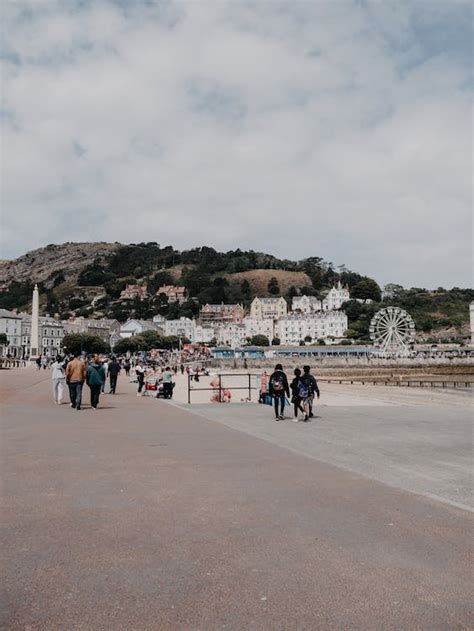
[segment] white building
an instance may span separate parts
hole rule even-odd
[[[271,319],[260,319],[249,317],[244,318],[245,333],[245,337],[248,338],[252,337],[256,335],[264,335],[269,338],[270,344],[274,336],[274,321]]]
[[[292,298],[292,310],[301,312],[306,314],[322,310],[322,302],[314,296],[301,295],[303,296],[296,296]]]
[[[283,297],[267,298],[263,298],[255,297],[251,304],[250,311],[250,317],[256,319],[269,319],[276,320],[287,314],[287,302]]]
[[[4,309],[0,309],[0,333],[6,333],[8,344],[2,347],[2,352],[3,356],[9,356],[17,358],[28,358],[30,354],[31,338],[32,316],[26,313],[15,313]],[[61,322],[47,316],[38,318],[38,354],[54,357],[62,352],[62,345],[65,332],[64,327]]]
[[[195,320],[185,317],[180,317],[179,319],[165,320],[164,325],[165,335],[170,336],[185,337],[192,341],[195,335],[196,324]]]
[[[1,347],[3,356],[9,355],[13,357],[22,357],[27,353],[24,353],[22,339],[22,315],[13,312],[5,309],[0,309],[0,333],[6,334],[7,340],[7,345]]]
[[[230,346],[232,348],[237,348],[241,346],[245,343],[245,326],[241,324],[228,323],[215,327],[215,335],[218,345]]]
[[[114,319],[103,319],[84,318],[82,316],[63,321],[62,323],[65,330],[65,334],[76,333],[92,335],[101,338],[105,343],[110,343],[112,336],[119,333],[120,329],[120,323]]]
[[[213,327],[207,327],[200,325],[196,325],[194,335],[194,337],[190,339],[194,343],[209,344],[213,340],[215,336],[215,332]]]
[[[332,287],[322,302],[322,311],[328,311],[340,309],[344,303],[350,300],[350,295],[349,290],[347,286],[343,287],[340,280],[337,285]]]
[[[120,338],[128,338],[137,335],[146,331],[154,331],[161,335],[164,335],[164,329],[153,322],[145,320],[130,319],[120,327]]]
[[[282,345],[297,345],[308,337],[314,342],[320,339],[334,338],[339,339],[344,338],[348,327],[348,322],[347,315],[342,311],[329,311],[304,315],[292,314],[285,316],[278,321],[275,326],[275,336],[279,338]]]

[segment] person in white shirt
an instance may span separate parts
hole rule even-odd
[[[137,396],[141,396],[144,383],[145,376],[145,372],[146,370],[141,360],[139,360],[137,365],[135,367],[135,372],[137,377],[138,385],[138,389]]]
[[[52,371],[53,393],[54,400],[55,404],[61,405],[64,389],[65,382],[66,382],[64,366],[64,362],[63,358],[58,356],[52,365]]]

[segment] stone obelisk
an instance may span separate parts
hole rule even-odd
[[[30,340],[30,359],[36,359],[39,355],[39,292],[38,287],[35,283],[35,285],[33,293],[32,306],[31,333]]]

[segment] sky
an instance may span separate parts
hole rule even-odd
[[[68,241],[152,241],[182,249],[207,245],[220,250],[253,249],[292,259],[317,256],[385,282],[420,287],[472,287],[472,4],[464,1],[299,1],[185,2],[141,0],[2,0],[2,112],[2,258],[14,258],[33,248]]]

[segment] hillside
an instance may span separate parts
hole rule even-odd
[[[53,244],[29,252],[11,261],[0,261],[0,288],[6,288],[12,281],[21,282],[29,281],[35,283],[46,282],[58,272],[62,271],[65,277],[76,277],[85,265],[96,259],[108,256],[122,245],[102,242],[96,243],[92,242],[76,243],[71,242],[58,245]]]
[[[259,269],[250,271],[234,273],[225,276],[231,287],[240,286],[244,280],[248,281],[252,291],[255,295],[264,296],[270,295],[268,291],[268,285],[272,278],[276,279],[281,293],[285,295],[289,292],[291,287],[299,288],[312,286],[310,277],[304,272],[299,272],[280,270]]]
[[[469,302],[474,300],[474,290],[460,289],[428,291],[420,288],[405,289],[398,285],[386,286],[383,301],[381,289],[374,280],[340,266],[336,269],[318,256],[298,261],[283,260],[268,254],[238,249],[223,253],[208,247],[179,251],[170,246],[162,247],[154,242],[127,245],[101,242],[52,244],[25,254],[12,261],[0,261],[0,307],[8,309],[29,309],[34,282],[40,286],[42,311],[67,319],[72,316],[111,317],[123,321],[130,317],[149,318],[158,313],[170,318],[196,316],[204,303],[238,302],[248,306],[255,296],[284,295],[290,304],[292,296],[303,293],[321,297],[339,280],[350,288],[352,300],[345,308],[349,319],[349,337],[361,340],[367,340],[370,320],[377,310],[390,304],[405,308],[414,318],[420,336],[427,340],[461,340],[468,335]],[[177,282],[185,286],[190,300],[183,305],[170,304],[156,293],[161,285]],[[123,300],[119,296],[127,283],[146,285],[149,294],[146,300]],[[371,299],[371,304],[362,304],[367,299]]]

